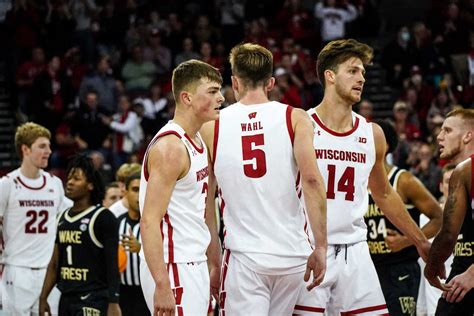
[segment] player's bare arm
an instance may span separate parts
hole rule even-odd
[[[203,125],[200,131],[201,136],[203,139],[208,150],[209,169],[208,184],[208,189],[206,201],[206,223],[209,229],[211,236],[211,240],[207,252],[208,261],[210,272],[210,279],[211,293],[217,301],[218,299],[220,281],[221,249],[220,242],[217,229],[215,203],[214,199],[216,192],[217,184],[212,165],[214,133],[214,121],[210,121]]]
[[[50,293],[57,282],[57,273],[58,269],[59,251],[56,243],[55,245],[53,254],[49,264],[48,265],[46,274],[39,300],[39,315],[51,315],[51,311],[47,299]]]
[[[164,260],[163,249],[163,243],[160,231],[158,228],[165,214],[174,188],[177,180],[181,178],[188,172],[190,165],[190,160],[186,149],[181,141],[175,135],[169,135],[159,139],[155,145],[150,149],[147,162],[147,168],[149,171],[149,176],[143,211],[140,226],[145,259],[156,285],[154,300],[154,314],[163,313],[159,315],[174,315],[175,307],[175,299],[171,289],[167,271]]]
[[[442,210],[439,204],[433,196],[415,176],[408,172],[402,172],[398,181],[398,192],[403,201],[412,203],[419,211],[430,219],[428,223],[422,227],[422,231],[427,238],[432,238],[438,233],[442,223]],[[386,239],[387,244],[394,253],[414,244],[405,236],[400,234],[393,229],[389,234]]]
[[[315,239],[315,249],[308,259],[307,268],[306,273],[304,277],[305,281],[309,280],[311,271],[313,271],[314,279],[312,283],[307,287],[309,291],[323,281],[326,269],[327,232],[326,205],[326,192],[324,182],[317,165],[313,144],[314,136],[314,129],[308,116],[302,109],[293,109],[291,117],[295,137],[294,142],[294,153],[296,162],[301,175],[303,192],[305,197],[305,204],[312,231]]]
[[[406,236],[411,240],[416,247],[421,257],[426,261],[429,253],[430,243],[406,210],[404,205],[400,197],[390,184],[385,171],[384,163],[386,148],[386,141],[381,127],[376,124],[372,124],[373,129],[376,153],[376,160],[371,172],[369,179],[369,186],[373,198],[375,202],[391,222]]]
[[[471,173],[471,164],[470,160],[466,160],[455,168],[450,179],[449,186],[449,194],[444,209],[443,220],[443,224],[440,232],[433,242],[433,243],[424,273],[430,284],[444,290],[448,289],[440,283],[439,277],[446,278],[445,272],[444,263],[451,253],[454,247],[461,228],[467,207],[467,203],[469,194],[470,186],[468,179]]]

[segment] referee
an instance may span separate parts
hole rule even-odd
[[[127,265],[125,271],[121,273],[120,296],[120,305],[123,316],[132,315],[150,315],[149,311],[145,302],[140,284],[139,271],[140,263],[139,252],[141,248],[140,225],[139,199],[140,173],[134,173],[125,180],[125,197],[128,202],[128,212],[121,215],[118,219],[118,230],[120,241],[126,251],[127,257]]]

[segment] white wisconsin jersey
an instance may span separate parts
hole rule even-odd
[[[185,145],[191,162],[189,172],[182,178],[177,181],[171,196],[167,211],[161,223],[160,227],[163,239],[163,245],[164,259],[166,263],[176,263],[197,262],[207,260],[206,253],[210,240],[210,233],[205,222],[205,202],[207,191],[209,170],[207,150],[198,132],[202,147],[197,146],[179,125],[173,122],[169,122],[158,132],[150,143],[144,157],[140,187],[139,199],[140,211],[142,216],[149,174],[147,168],[147,162],[148,152],[160,137],[171,134],[177,136]],[[144,258],[142,251],[141,257]]]
[[[245,264],[260,273],[277,273],[286,269],[304,266],[311,249],[309,238],[305,230],[306,223],[304,208],[299,197],[302,193],[297,186],[299,174],[293,152],[293,130],[291,120],[291,107],[277,102],[252,105],[233,104],[220,112],[220,117],[215,126],[214,141],[214,170],[220,190],[223,216],[225,228],[224,242],[225,248],[231,250],[234,255],[245,254]]]
[[[16,169],[5,176],[0,180],[0,214],[3,218],[3,235],[4,241],[3,264],[35,268],[42,268],[47,267],[52,255],[56,233],[56,216],[65,209],[72,206],[72,202],[65,197],[62,183],[60,179],[44,171],[40,171],[40,177],[36,179],[28,179],[20,173],[20,169]]]
[[[372,125],[363,117],[352,111],[353,127],[350,131],[343,133],[338,133],[327,128],[317,115],[314,108],[307,111],[312,118],[315,131],[314,146],[319,169],[326,183],[327,197],[327,222],[328,244],[343,244],[354,243],[366,240],[366,226],[363,217],[368,207],[368,179],[376,158],[375,148]]]

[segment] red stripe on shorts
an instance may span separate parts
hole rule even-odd
[[[295,310],[306,311],[317,313],[324,313],[325,309],[324,308],[316,307],[307,306],[299,305],[295,305]]]
[[[382,305],[372,306],[358,309],[350,311],[345,312],[341,312],[341,316],[348,316],[355,315],[368,312],[380,310],[387,309],[386,303]]]

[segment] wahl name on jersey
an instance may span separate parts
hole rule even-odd
[[[247,123],[241,123],[241,126],[242,132],[247,132],[252,131],[263,130],[263,127],[261,121],[255,121],[257,122]]]

